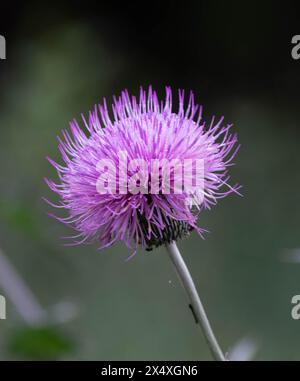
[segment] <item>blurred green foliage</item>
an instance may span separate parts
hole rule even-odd
[[[25,327],[19,328],[14,333],[9,344],[9,350],[13,356],[17,356],[22,359],[37,360],[56,360],[62,357],[70,354],[74,347],[73,342],[64,334],[63,334],[52,327],[32,328]]]

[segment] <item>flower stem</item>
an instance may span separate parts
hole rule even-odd
[[[204,335],[213,357],[217,361],[225,361],[224,355],[215,337],[213,332],[201,301],[190,273],[180,253],[175,241],[174,241],[169,244],[166,244],[166,248],[175,267],[178,275],[181,281],[183,286],[187,293],[191,303],[192,310],[198,323],[201,327]]]

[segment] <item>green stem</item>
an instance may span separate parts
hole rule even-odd
[[[226,361],[223,353],[217,341],[213,332],[201,301],[190,273],[183,259],[175,242],[174,241],[171,243],[166,245],[167,250],[173,263],[184,288],[185,289],[190,300],[191,305],[196,318],[198,323],[201,327],[204,335],[213,357],[217,361]]]

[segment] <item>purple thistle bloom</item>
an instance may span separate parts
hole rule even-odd
[[[107,247],[118,241],[123,241],[129,247],[140,245],[149,250],[187,235],[194,229],[201,235],[204,230],[196,226],[199,212],[216,204],[218,199],[226,196],[233,191],[237,193],[238,186],[229,186],[228,181],[227,169],[238,150],[236,134],[230,134],[231,125],[222,126],[223,117],[215,124],[213,119],[208,127],[202,120],[202,106],[195,105],[193,93],[190,93],[187,109],[184,105],[184,91],[179,91],[179,111],[173,111],[171,89],[166,87],[166,98],[161,102],[150,86],[148,94],[141,88],[139,100],[131,96],[124,90],[119,98],[115,98],[112,107],[113,119],[109,116],[106,101],[90,112],[88,122],[82,116],[87,132],[82,131],[75,119],[70,124],[70,131],[62,131],[63,139],[59,138],[59,149],[65,165],[61,165],[48,158],[57,171],[60,180],[58,184],[46,179],[49,188],[59,195],[61,200],[59,206],[47,201],[52,206],[68,210],[68,216],[64,218],[53,216],[60,221],[74,228],[79,233],[71,238],[78,244],[96,239],[100,241],[102,248]],[[172,192],[165,194],[161,191],[161,175],[159,179],[159,194],[150,193],[145,194],[141,191],[136,194],[131,193],[127,187],[127,180],[121,179],[120,172],[125,168],[128,178],[137,172],[128,169],[119,159],[119,152],[125,152],[128,160],[142,159],[150,165],[152,159],[181,160],[203,160],[204,176],[203,188],[193,193],[184,191],[179,194]],[[97,166],[100,159],[109,159],[116,165],[118,185],[115,192],[100,194],[97,190],[97,183],[100,174]],[[147,184],[151,183],[151,175],[147,173]],[[170,173],[170,181],[174,180],[174,173]],[[193,206],[188,202],[192,198]]]

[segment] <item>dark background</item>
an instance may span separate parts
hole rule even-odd
[[[291,58],[291,38],[300,32],[299,10],[293,2],[174,1],[80,2],[43,3],[32,1],[21,4],[9,2],[0,4],[0,33],[6,37],[8,58],[0,63],[0,155],[1,165],[0,188],[0,246],[2,255],[10,261],[47,312],[47,323],[25,322],[8,296],[7,321],[0,321],[0,354],[2,359],[55,358],[116,360],[139,359],[193,360],[210,358],[203,339],[193,321],[182,291],[163,248],[149,254],[140,251],[132,261],[123,262],[130,253],[121,244],[100,253],[95,246],[64,248],[60,237],[67,233],[66,229],[47,217],[48,207],[41,200],[42,195],[55,200],[43,182],[43,177],[56,175],[44,158],[48,155],[59,161],[56,138],[72,118],[87,112],[105,96],[109,101],[124,88],[136,94],[140,86],[153,85],[162,96],[165,85],[194,91],[196,98],[204,107],[204,118],[224,115],[226,121],[234,123],[241,145],[232,173],[233,182],[242,184],[244,198],[230,196],[211,211],[203,213],[199,223],[210,231],[203,240],[195,235],[179,244],[190,267],[222,347],[226,351],[240,343],[242,354],[253,353],[254,359],[283,360],[298,360],[300,355],[300,322],[291,319],[291,297],[300,292],[299,185],[299,114],[300,62]],[[78,310],[74,317],[59,325],[51,315],[51,308],[63,300]],[[7,297],[8,291],[0,280],[0,293]]]

